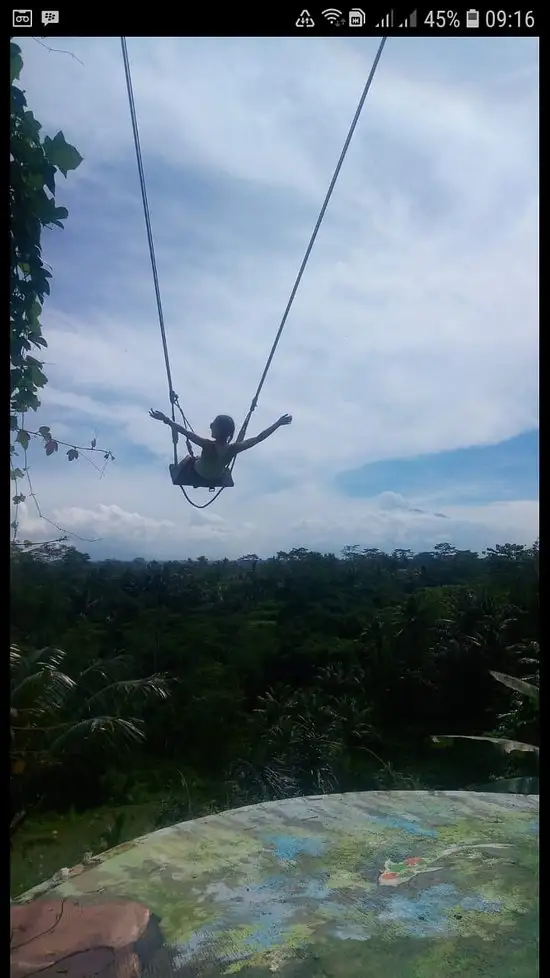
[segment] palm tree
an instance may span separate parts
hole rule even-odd
[[[70,771],[78,757],[80,766],[90,749],[112,753],[120,748],[134,746],[145,738],[145,733],[142,720],[134,714],[149,697],[166,699],[169,693],[169,682],[160,674],[135,679],[133,659],[124,655],[94,660],[83,668],[69,665],[66,653],[59,649],[49,647],[36,650],[25,650],[11,644],[10,651],[11,817],[10,838],[24,821],[30,809],[40,803],[47,791],[48,779],[54,769],[63,768]]]

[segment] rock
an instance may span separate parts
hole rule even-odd
[[[140,978],[143,973],[143,951],[147,949],[147,957],[162,945],[162,936],[156,920],[146,907],[136,902],[120,900],[98,903],[87,903],[77,900],[38,900],[31,903],[11,906],[11,957],[10,978],[28,978],[38,972],[41,978],[126,978]]]

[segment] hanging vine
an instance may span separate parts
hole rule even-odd
[[[56,179],[60,173],[65,177],[80,166],[82,157],[76,148],[66,141],[64,134],[60,130],[53,138],[42,134],[42,126],[28,107],[24,91],[17,85],[23,66],[21,48],[12,41],[10,47],[11,90],[10,187],[10,373],[11,377],[10,418],[11,441],[10,446],[11,474],[15,490],[12,500],[16,511],[12,525],[14,539],[18,529],[17,508],[27,497],[20,487],[21,481],[25,479],[29,495],[35,503],[39,516],[43,518],[30,480],[27,451],[32,438],[36,439],[43,447],[47,456],[57,452],[63,443],[53,436],[49,427],[42,424],[36,432],[26,427],[25,418],[29,412],[36,412],[40,406],[39,392],[47,383],[39,353],[48,346],[42,331],[41,319],[44,301],[50,293],[51,271],[42,258],[42,229],[56,227],[62,230],[69,211],[56,202]],[[112,452],[97,448],[95,438],[87,448],[66,444],[68,461],[75,461],[81,453],[102,452],[105,463],[113,459]],[[15,464],[19,455],[22,464]]]

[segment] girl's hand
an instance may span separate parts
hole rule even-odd
[[[150,409],[149,416],[154,419],[162,422],[168,424],[170,423],[170,420],[163,412]]]
[[[288,414],[284,414],[286,415],[281,416],[278,421],[277,424],[281,426],[290,424],[292,421],[292,416]]]

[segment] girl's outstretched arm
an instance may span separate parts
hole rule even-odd
[[[285,413],[279,420],[256,436],[252,438],[244,440],[235,444],[234,447],[235,454],[242,452],[254,446],[268,438],[272,434],[281,426],[290,424],[292,421],[292,416]]]
[[[169,426],[185,437],[185,438],[202,448],[209,444],[209,439],[204,438],[186,429],[182,426],[173,421],[162,412],[151,409],[149,413],[150,417],[156,420],[161,421]]]

